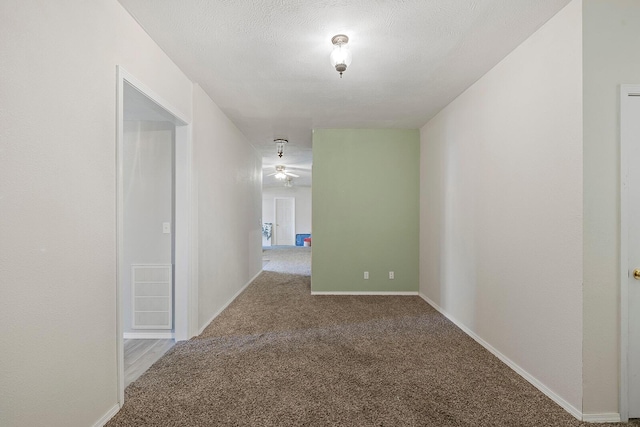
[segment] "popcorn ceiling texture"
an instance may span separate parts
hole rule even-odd
[[[303,160],[311,143],[311,128],[418,128],[485,73],[565,5],[570,0],[471,0],[467,1],[431,0],[378,1],[362,0],[347,1],[265,0],[178,1],[174,0],[119,0],[186,74],[203,88],[249,139],[252,144],[264,149],[264,156],[272,155],[273,137],[289,138],[289,163]],[[354,61],[341,79],[329,63],[332,36],[339,33],[348,34]],[[302,160],[295,157],[297,148],[301,150]]]

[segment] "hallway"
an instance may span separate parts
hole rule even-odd
[[[311,247],[283,246],[271,246],[267,247],[263,247],[263,270],[268,271],[291,274],[297,274],[307,276],[311,276]]]
[[[145,374],[127,388],[125,405],[107,426],[316,425],[518,426],[584,426],[479,345],[421,299],[413,296],[310,296],[310,275],[290,273],[309,270],[310,248],[274,248],[264,251],[268,261],[266,270],[197,337],[177,344]]]

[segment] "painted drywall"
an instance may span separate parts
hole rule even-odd
[[[1,277],[0,317],[4,332],[0,339],[0,426],[90,426],[117,407],[116,308],[116,65],[120,64],[190,118],[191,114],[191,82],[186,77],[118,3],[112,0],[49,2],[10,1],[0,2],[0,136],[2,151],[0,158],[0,208],[2,212],[0,253]]]
[[[194,181],[197,197],[198,222],[197,226],[198,246],[198,324],[203,328],[229,301],[240,289],[262,270],[261,238],[262,172],[261,158],[242,134],[210,99],[200,87],[194,85],[194,120],[193,135]]]
[[[313,233],[312,292],[416,292],[418,288],[419,164],[419,130],[371,129],[326,129],[313,132],[313,156],[314,160],[312,198]],[[395,280],[389,280],[388,271],[395,271]],[[369,271],[369,279],[364,281],[363,272]]]
[[[4,332],[0,337],[0,426],[99,426],[118,409],[116,338],[116,66],[121,65],[191,122],[193,84],[115,0],[80,1],[73,0],[62,2],[5,1],[0,3],[0,207],[0,319]],[[197,133],[197,152],[209,157],[194,159],[205,180],[212,190],[200,187],[203,218],[200,225],[210,240],[221,239],[228,245],[221,252],[212,251],[206,238],[202,243],[208,257],[203,257],[203,294],[208,298],[208,285],[230,289],[219,298],[227,298],[232,288],[241,287],[260,267],[260,160],[245,147],[239,151],[229,147],[241,137],[218,110],[210,117],[201,107],[209,101],[197,90],[199,119],[227,130],[220,133]],[[229,265],[234,270],[221,283],[211,279],[210,269]],[[216,154],[202,152],[202,136],[215,138]],[[207,176],[207,169],[223,168],[228,160],[231,164],[225,176]],[[225,209],[225,222],[207,212],[206,208]],[[235,197],[226,197],[224,187],[247,189]],[[195,234],[198,226],[196,200],[193,209]],[[204,304],[203,312],[212,308]]]
[[[274,198],[279,197],[291,197],[295,198],[295,234],[311,234],[312,224],[311,204],[312,196],[311,187],[299,187],[295,186],[288,188],[283,186],[282,188],[278,187],[272,187],[264,188],[262,194],[262,219],[263,223],[274,223],[275,207],[274,202]],[[263,245],[272,245],[272,239],[267,240],[263,237]]]
[[[640,37],[640,3],[634,0],[591,0],[583,2],[584,124],[584,329],[584,413],[617,413],[619,409],[618,395],[619,343],[619,247],[619,179],[620,175],[619,158],[619,85],[627,83],[640,84],[640,58],[637,54]]]
[[[164,222],[171,224],[173,220],[173,162],[175,125],[169,122],[127,121],[124,125],[123,179],[124,191],[124,233],[123,300],[123,332],[133,332],[132,325],[132,309],[131,264],[172,264],[172,233],[163,233],[162,226]],[[147,333],[153,330],[145,329]]]
[[[582,406],[582,165],[582,43],[580,2],[572,2],[421,129],[420,226],[420,292],[444,311],[509,359],[550,390],[566,408],[579,416]]]

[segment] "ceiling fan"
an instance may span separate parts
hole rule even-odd
[[[288,177],[292,177],[299,178],[299,175],[294,174],[286,171],[286,167],[283,165],[277,165],[275,166],[276,172],[266,175],[267,176],[275,176],[276,179],[282,180],[286,179]]]

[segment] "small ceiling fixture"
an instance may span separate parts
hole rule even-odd
[[[293,179],[289,176],[287,176],[285,181],[284,184],[285,187],[290,188],[293,186]]]
[[[275,139],[274,142],[276,144],[277,148],[277,153],[280,158],[282,158],[285,144],[288,143],[288,140],[284,139]]]
[[[348,46],[348,42],[349,40],[348,36],[341,34],[334,36],[331,40],[334,46],[333,50],[330,56],[331,63],[340,74],[341,79],[343,73],[351,63],[352,58],[352,54]]]

